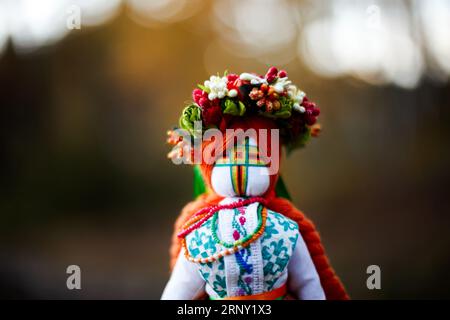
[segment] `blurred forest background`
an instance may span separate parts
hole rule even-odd
[[[287,70],[291,79],[321,106],[323,134],[304,149],[284,159],[282,173],[296,205],[315,221],[331,260],[353,299],[450,298],[450,199],[450,154],[448,142],[450,135],[450,1],[356,1],[222,0],[218,1],[176,0],[18,1],[0,0],[0,298],[73,298],[158,299],[169,276],[168,253],[172,225],[184,204],[192,199],[192,169],[186,166],[174,166],[166,157],[169,147],[165,144],[166,130],[174,125],[195,84],[224,69],[237,73],[248,71],[263,73],[270,64]],[[67,265],[78,264],[82,271],[82,291],[66,289]],[[382,270],[382,290],[368,290],[366,268],[375,263]],[[81,13],[81,28],[70,30],[67,24],[77,13]]]

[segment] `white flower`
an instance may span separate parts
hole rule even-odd
[[[307,110],[300,104],[302,103],[304,98],[306,95],[303,91],[299,90],[295,85],[290,85],[288,88],[288,95],[294,102],[293,106],[294,110],[295,110],[301,113],[303,113]]]
[[[254,85],[261,84],[268,84],[266,79],[265,78],[261,78],[258,76],[253,74],[247,73],[243,73],[238,77],[242,80],[250,81],[250,83]]]
[[[286,77],[282,78],[278,78],[274,84],[273,85],[274,90],[278,93],[280,94],[287,90],[291,84],[291,81]]]
[[[204,82],[204,86],[209,90],[208,98],[209,100],[213,100],[217,98],[221,99],[225,97],[226,96],[228,92],[227,85],[227,77],[212,76],[209,78],[211,79]]]

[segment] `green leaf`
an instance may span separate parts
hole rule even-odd
[[[199,84],[197,85],[198,87],[199,88],[204,91],[208,93],[210,93],[210,89],[203,85]]]
[[[245,104],[241,101],[239,101],[239,108],[240,110],[239,115],[242,116],[245,114],[246,110]]]
[[[233,100],[229,99],[226,99],[223,104],[223,113],[225,114],[229,114],[235,116],[242,116],[245,114],[246,108],[244,104],[240,100],[237,105]]]
[[[233,116],[239,115],[239,110],[236,104],[236,103],[229,99],[227,99],[224,101],[224,105],[223,112],[225,114],[235,115]]]
[[[181,116],[179,120],[179,123],[180,127],[186,130],[193,135],[199,134],[196,132],[194,132],[194,122],[197,121],[202,121],[201,116],[201,109],[198,105],[194,104],[192,104],[184,108]]]
[[[279,99],[280,105],[280,109],[276,111],[268,112],[264,111],[260,111],[259,114],[265,117],[271,118],[274,119],[287,119],[291,117],[294,102],[290,98],[282,96]]]
[[[279,100],[280,104],[281,105],[279,110],[272,113],[273,117],[285,119],[290,117],[292,112],[293,105],[294,101],[289,98],[284,96],[281,96]]]

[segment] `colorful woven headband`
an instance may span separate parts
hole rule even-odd
[[[179,126],[188,131],[193,137],[200,132],[195,132],[194,123],[201,121],[203,131],[213,127],[225,131],[235,117],[244,117],[252,115],[257,115],[273,119],[280,130],[281,143],[290,151],[296,148],[304,146],[311,136],[317,136],[321,128],[316,124],[320,111],[316,104],[308,100],[304,92],[300,90],[288,79],[286,71],[271,67],[264,76],[250,73],[232,74],[225,72],[223,76],[214,75],[193,91],[193,102],[183,109],[179,122]],[[169,143],[175,145],[180,144],[180,137],[169,131]],[[179,156],[175,147],[168,157]]]

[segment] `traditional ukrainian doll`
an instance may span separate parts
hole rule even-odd
[[[208,157],[203,152],[201,160],[194,168],[196,182],[194,186],[197,194],[196,200],[186,205],[176,222],[170,253],[172,273],[161,299],[199,299],[207,297],[214,299],[268,300],[289,297],[297,299],[348,299],[345,289],[329,263],[319,236],[312,222],[293,206],[277,170],[270,170],[266,155],[281,152],[281,147],[272,141],[279,136],[266,135],[266,142],[259,134],[249,135],[240,138],[225,136],[223,142],[215,143],[219,148]],[[263,131],[278,129],[281,142],[288,150],[303,146],[310,136],[315,136],[318,131],[316,120],[320,110],[301,91],[288,80],[286,72],[271,67],[265,76],[246,73],[235,75],[213,76],[193,92],[194,103],[185,108],[180,119],[180,127],[188,132],[191,137],[199,136],[207,129],[214,128],[224,133],[229,129],[259,133]],[[192,148],[185,148],[193,140],[188,136],[169,131],[169,141],[176,147],[168,154],[170,158],[194,159]],[[212,142],[202,141],[201,152],[211,146]],[[203,126],[200,130],[194,124],[199,120]]]

